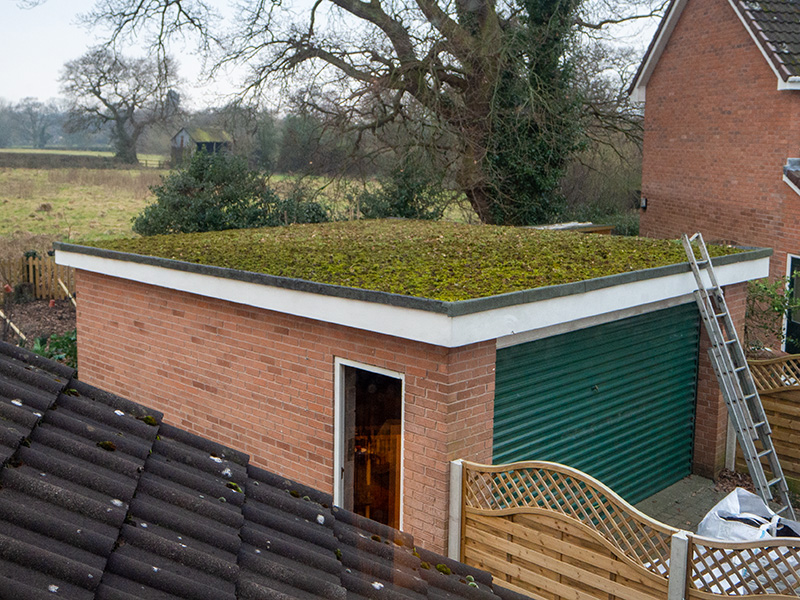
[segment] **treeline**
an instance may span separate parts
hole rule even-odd
[[[31,148],[35,149],[60,148],[87,150],[107,150],[110,145],[110,131],[102,130],[70,130],[66,125],[69,119],[69,115],[65,102],[59,100],[41,101],[37,98],[28,97],[15,104],[0,98],[0,148]]]
[[[232,152],[246,158],[253,168],[274,173],[298,173],[329,176],[362,174],[373,175],[380,169],[375,160],[367,159],[370,150],[356,151],[357,137],[331,131],[320,119],[305,115],[276,115],[232,105],[195,112],[182,112],[167,122],[151,127],[139,140],[137,152],[169,156],[172,137],[184,126],[225,130],[234,139]],[[66,104],[58,100],[43,102],[35,98],[27,98],[15,104],[0,98],[0,148],[64,149],[87,150],[113,150],[113,124],[91,128],[75,128]]]
[[[401,128],[386,127],[382,133],[347,128],[312,114],[279,114],[233,105],[191,112],[182,110],[167,122],[149,127],[137,142],[137,152],[169,156],[172,137],[183,127],[225,130],[233,139],[233,153],[245,159],[249,167],[263,173],[345,177],[351,181],[371,182],[364,192],[364,203],[376,211],[373,216],[441,216],[445,189],[452,188],[439,166],[426,159],[418,141]],[[638,232],[637,211],[641,157],[639,145],[622,134],[607,143],[590,143],[570,161],[558,189],[565,203],[553,220],[572,220],[614,223],[619,233],[634,234]],[[65,104],[28,98],[16,104],[0,100],[0,148],[63,148],[81,150],[114,150],[112,125],[76,129]]]

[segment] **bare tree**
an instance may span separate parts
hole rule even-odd
[[[51,137],[50,129],[54,124],[54,118],[59,109],[52,104],[46,104],[33,97],[27,97],[20,101],[14,108],[19,117],[18,126],[22,133],[22,137],[34,148],[40,149],[45,147]]]
[[[173,117],[179,109],[179,97],[171,86],[175,78],[175,66],[169,58],[159,61],[140,58],[126,58],[102,47],[91,50],[76,60],[67,62],[61,79],[62,91],[70,102],[70,118],[67,125],[69,129],[76,130],[93,127],[111,126],[111,138],[116,148],[116,159],[124,163],[137,163],[137,142],[146,129]]]
[[[357,131],[371,134],[388,127],[413,132],[413,139],[444,164],[456,188],[464,193],[484,223],[533,223],[548,220],[557,212],[557,184],[568,158],[581,145],[583,122],[582,91],[575,85],[573,51],[579,43],[578,31],[600,32],[605,26],[651,14],[658,6],[622,14],[618,4],[583,4],[578,0],[316,0],[308,12],[295,15],[286,4],[264,0],[242,1],[238,31],[225,41],[222,63],[231,61],[248,65],[252,73],[245,90],[257,94],[279,87],[284,95],[336,123],[345,123]],[[164,53],[165,39],[177,33],[196,31],[207,46],[221,41],[211,30],[210,7],[201,0],[104,0],[88,18],[92,22],[112,25],[112,42],[132,32],[139,34],[150,26],[157,47]]]

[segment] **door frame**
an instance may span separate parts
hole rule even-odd
[[[402,373],[351,360],[334,357],[334,453],[333,476],[333,504],[340,507],[344,493],[343,486],[343,477],[345,442],[344,428],[345,392],[345,382],[344,369],[348,367],[355,368],[400,380],[401,384],[401,411],[400,450],[399,525],[398,529],[402,529],[404,520],[404,472],[405,446],[404,442],[405,424],[405,377]]]
[[[792,259],[800,261],[800,255],[789,253],[787,252],[786,268],[787,286],[787,293],[796,293],[793,289],[792,268]],[[782,329],[784,333],[784,339],[781,345],[781,350],[784,352],[788,352],[786,338],[788,336],[789,318],[788,312],[783,317]]]

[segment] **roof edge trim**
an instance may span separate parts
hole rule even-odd
[[[785,90],[800,89],[800,82],[797,77],[784,77],[781,73],[773,57],[771,57],[764,45],[766,40],[761,39],[751,25],[751,23],[741,11],[735,0],[728,0],[728,2],[752,39],[777,78],[777,90]]]
[[[169,269],[323,295],[369,302],[444,314],[453,317],[505,307],[572,295],[633,282],[653,279],[691,271],[687,262],[622,273],[581,281],[505,293],[493,296],[457,301],[446,301],[336,285],[207,265],[60,242],[55,242],[58,263],[75,267],[75,260],[70,260],[67,254],[81,254],[118,261],[136,263]],[[771,256],[772,248],[748,248],[745,252],[713,258],[715,267],[749,261]]]
[[[646,101],[646,86],[666,46],[688,0],[673,0],[656,33],[641,63],[628,92],[633,101]],[[761,38],[753,28],[751,22],[741,11],[735,0],[727,0],[729,4],[746,30],[777,78],[777,90],[800,90],[800,77],[794,76],[785,76],[781,71],[774,57],[770,54],[765,46],[766,40]]]
[[[633,101],[645,101],[647,84],[660,58],[688,0],[673,0],[662,19],[654,36],[643,58],[635,77],[629,88],[628,92]]]

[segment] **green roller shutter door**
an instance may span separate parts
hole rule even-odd
[[[497,359],[493,457],[495,464],[524,460],[550,460],[578,468],[605,483],[631,503],[636,503],[691,473],[699,332],[699,319],[696,305],[691,303],[498,350]]]

